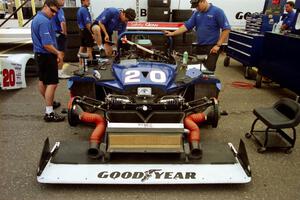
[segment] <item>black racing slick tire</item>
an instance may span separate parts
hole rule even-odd
[[[70,106],[68,109],[68,122],[70,126],[74,126],[73,127],[78,125],[80,121],[79,117],[74,112],[74,105],[76,105],[76,100],[80,98],[77,97],[75,97],[71,99]]]
[[[67,37],[67,48],[77,48],[79,49],[81,42],[80,35],[76,33],[74,34],[68,34]]]
[[[172,22],[182,22],[186,21],[192,16],[193,12],[191,9],[173,9],[172,12]]]
[[[219,119],[219,104],[217,103],[216,102],[213,106],[213,111],[212,126],[213,128],[217,128]]]
[[[77,7],[63,7],[64,14],[66,21],[71,20],[77,20],[77,12],[79,8]]]
[[[77,22],[77,20],[68,20],[66,23],[67,29],[67,33],[70,34],[76,34],[74,33],[78,34],[79,32],[79,28]]]
[[[172,0],[148,0],[148,7],[170,7],[171,1]]]
[[[160,7],[148,7],[148,14],[147,21],[150,22],[169,22],[170,18],[170,8]]]

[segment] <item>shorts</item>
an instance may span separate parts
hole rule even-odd
[[[58,69],[57,56],[53,54],[37,53],[35,53],[35,60],[38,66],[39,72],[38,71],[39,80],[43,82],[44,85],[53,85],[58,84]]]
[[[105,35],[103,31],[101,31],[102,44],[105,44],[104,37],[105,39]],[[99,26],[97,21],[93,22],[93,23],[91,27],[91,32],[94,32],[92,30],[93,26]],[[109,37],[109,41],[112,41],[112,32],[111,34],[109,33],[108,32]]]
[[[90,31],[86,28],[82,29],[80,29],[80,31],[81,45],[79,46],[84,47],[93,47],[94,45],[94,40],[92,35]]]
[[[196,52],[194,52],[198,55],[207,55],[207,58],[204,64],[207,69],[211,71],[215,71],[216,67],[216,64],[220,53],[220,49],[218,52],[219,53],[210,54],[210,50],[216,45],[212,44],[214,45],[197,45],[196,48]]]
[[[59,32],[56,32],[56,36],[57,46],[59,48],[56,48],[60,51],[65,51],[66,47],[67,38],[66,35],[63,34]]]

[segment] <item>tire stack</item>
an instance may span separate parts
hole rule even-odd
[[[78,62],[78,56],[77,56],[80,45],[81,40],[80,42],[79,28],[77,24],[77,13],[78,7],[65,7],[63,8],[64,12],[66,21],[67,31],[67,43],[65,52],[65,56],[64,61],[67,62]]]
[[[190,31],[178,36],[173,37],[173,46],[174,50],[178,51],[178,52],[182,53],[185,51],[187,51],[190,55],[192,52],[192,43],[196,41],[196,35],[194,31]],[[192,16],[193,12],[191,9],[185,9],[181,10],[177,9],[173,9],[172,12],[172,22],[182,22],[186,21]]]
[[[150,22],[169,22],[170,20],[170,8],[171,0],[148,0],[148,8],[147,21]],[[163,36],[159,35],[150,35],[149,38],[151,41],[154,49],[162,51],[165,51],[167,46],[167,38]]]
[[[149,35],[149,39],[151,40],[153,48],[156,50],[162,51],[166,51],[167,49],[168,44],[167,43],[167,37],[166,37],[162,35]]]
[[[171,0],[148,0],[148,10],[147,21],[150,22],[169,22],[170,20],[170,8]]]

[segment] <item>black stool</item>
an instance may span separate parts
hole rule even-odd
[[[295,143],[296,139],[296,131],[295,127],[300,123],[300,105],[296,101],[286,98],[282,98],[277,102],[270,108],[257,108],[253,110],[254,115],[257,117],[254,121],[252,125],[250,133],[246,133],[245,136],[247,139],[253,136],[255,140],[260,146],[257,150],[260,154],[271,148],[280,148],[285,150],[285,153],[291,153]],[[254,130],[255,125],[258,120],[262,121],[267,127],[265,130]],[[291,137],[285,132],[281,129],[293,129],[293,137]],[[262,134],[260,133],[264,133],[264,139]],[[271,133],[277,133],[275,134],[269,134]]]

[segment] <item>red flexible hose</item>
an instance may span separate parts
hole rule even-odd
[[[85,122],[92,123],[96,124],[96,127],[92,133],[90,137],[90,142],[96,142],[99,144],[105,132],[106,126],[106,121],[101,115],[92,113],[83,112],[80,116],[81,121]]]
[[[231,85],[236,88],[249,89],[253,89],[254,88],[254,84],[240,81],[233,81]]]
[[[189,134],[189,142],[195,141],[200,142],[200,130],[197,124],[204,122],[206,119],[206,117],[204,113],[196,113],[198,114],[194,114],[187,116],[184,120],[184,124],[185,128],[189,129],[190,133]]]

